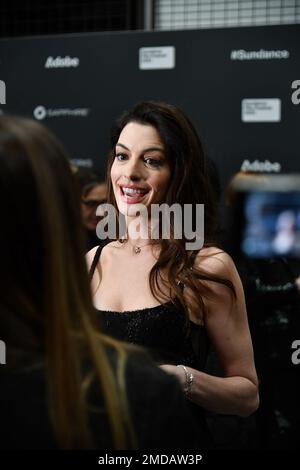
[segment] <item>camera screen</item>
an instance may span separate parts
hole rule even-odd
[[[254,258],[281,257],[300,258],[300,192],[294,191],[288,192],[256,191],[244,193],[243,210],[243,222],[241,246],[240,247],[245,256]]]

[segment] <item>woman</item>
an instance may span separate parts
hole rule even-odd
[[[177,382],[161,371],[141,353],[135,349],[131,351],[122,344],[99,333],[94,328],[93,309],[85,263],[79,201],[67,158],[60,144],[52,134],[39,124],[31,120],[13,117],[0,116],[0,204],[3,223],[0,232],[0,327],[1,343],[6,345],[6,365],[0,365],[0,447],[5,449],[86,448],[110,449],[141,448],[148,449],[201,447],[200,435],[188,410]]]
[[[163,369],[176,377],[190,400],[198,406],[198,411],[203,408],[219,413],[247,416],[256,410],[258,403],[258,387],[242,286],[232,259],[224,252],[215,247],[213,237],[216,226],[216,212],[214,192],[209,183],[209,174],[201,143],[193,125],[181,110],[165,103],[141,102],[123,115],[117,123],[112,135],[112,150],[108,163],[108,202],[114,205],[119,217],[125,216],[128,232],[125,239],[119,233],[115,242],[108,243],[103,249],[93,249],[87,256],[91,269],[94,304],[104,327],[109,334],[148,347]],[[175,239],[174,221],[170,220],[171,227],[169,239],[162,238],[156,239],[151,238],[151,212],[153,204],[180,204],[193,204],[192,217],[195,226],[196,204],[204,204],[204,247],[200,250],[186,250],[187,238],[184,233],[182,239]],[[208,337],[213,344],[224,368],[224,377],[215,377],[202,372],[206,358]],[[134,239],[131,228],[136,226],[137,210],[142,205],[148,210],[148,216],[140,231],[143,236]],[[195,351],[195,337],[198,342],[199,350]]]

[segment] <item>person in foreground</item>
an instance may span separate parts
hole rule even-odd
[[[140,102],[121,116],[112,132],[112,150],[108,160],[107,176],[108,184],[108,201],[115,208],[118,218],[125,219],[126,231],[116,233],[116,240],[94,249],[86,255],[90,271],[94,303],[101,323],[106,332],[118,338],[147,347],[164,370],[177,378],[189,400],[194,404],[193,409],[206,431],[203,409],[225,414],[247,416],[258,408],[258,384],[242,285],[233,261],[229,255],[215,246],[214,235],[217,225],[214,191],[209,182],[208,162],[204,155],[201,142],[191,122],[180,109],[170,104],[155,102]],[[200,249],[185,249],[189,240],[184,231],[181,239],[174,236],[174,220],[170,217],[170,236],[162,237],[161,223],[157,221],[160,235],[158,239],[153,238],[151,221],[152,207],[165,203],[170,207],[177,202],[184,212],[184,204],[192,204],[194,211],[192,215],[195,224],[196,204],[204,204],[204,246]],[[213,345],[224,368],[224,377],[215,377],[204,372],[209,340]],[[147,218],[139,218],[141,205],[147,209]],[[139,225],[139,230],[131,230]]]
[[[127,346],[104,335],[95,328],[94,313],[85,261],[79,197],[75,191],[74,181],[64,150],[51,132],[33,120],[9,116],[0,116],[0,199],[2,223],[0,234],[1,270],[0,299],[0,343],[6,345],[6,363],[0,362],[0,448],[5,449],[130,449],[201,449],[201,435],[187,407],[183,394],[177,382],[162,371],[138,348]]]

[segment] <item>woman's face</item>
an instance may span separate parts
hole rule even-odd
[[[120,212],[129,216],[135,214],[134,204],[143,204],[149,208],[151,204],[160,204],[164,202],[171,176],[171,169],[165,154],[164,146],[157,131],[153,126],[131,122],[123,128],[115,149],[115,158],[111,170],[111,180],[117,205]]]

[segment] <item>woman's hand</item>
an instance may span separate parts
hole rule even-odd
[[[181,387],[183,391],[186,385],[186,376],[184,370],[180,367],[178,367],[174,365],[160,365],[159,367],[166,372],[175,376],[178,380],[181,386]]]

